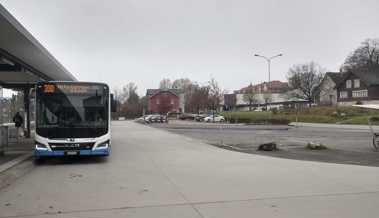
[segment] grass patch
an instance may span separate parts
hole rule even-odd
[[[352,107],[311,107],[313,108],[293,109],[283,109],[275,111],[275,113],[269,112],[224,112],[223,115],[230,123],[264,124],[280,124],[285,125],[291,122],[321,123],[342,124],[357,124],[366,125],[368,124],[367,119],[368,117],[372,117],[371,121],[373,125],[379,125],[379,111],[362,108]]]
[[[341,124],[368,124],[368,120],[370,117],[371,124],[374,125],[379,125],[379,117],[373,116],[375,117],[367,116],[357,116],[349,119],[338,122]]]
[[[233,123],[237,123],[256,124],[276,124],[287,125],[292,121],[283,115],[275,115],[270,112],[225,112],[227,113],[223,113],[223,115],[228,122]]]
[[[310,115],[301,114],[297,116],[296,115],[288,115],[288,117],[291,121],[292,122],[296,122],[315,123],[335,123],[339,121],[339,119],[335,117],[323,115],[316,115],[308,114]],[[296,118],[297,117],[297,120]]]

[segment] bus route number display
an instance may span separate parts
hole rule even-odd
[[[46,93],[54,93],[55,91],[55,85],[51,84],[45,84],[43,87],[43,92]]]
[[[58,91],[60,91],[64,93],[73,93],[71,94],[80,93],[89,93],[93,92],[98,89],[96,86],[84,85],[80,85],[62,84],[55,84],[57,85],[51,84],[45,84],[43,87],[43,92],[46,93],[54,93]]]

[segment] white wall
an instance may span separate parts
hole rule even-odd
[[[269,94],[259,93],[260,94],[256,94],[255,97],[257,101],[256,103],[259,104],[264,104],[266,103],[265,98],[269,97],[270,99],[269,103],[277,103],[289,101],[296,101],[301,99],[291,97],[289,94],[285,93],[273,93]],[[243,94],[236,94],[236,104],[239,105],[248,105],[248,102],[244,101],[243,96]]]
[[[332,103],[332,105],[336,105],[337,103],[337,91],[338,90],[334,89],[336,84],[334,82],[331,78],[327,76],[324,80],[321,86],[320,97],[320,104],[328,104]],[[331,102],[330,96],[333,96]]]

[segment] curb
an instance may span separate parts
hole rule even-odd
[[[27,153],[20,156],[1,165],[0,166],[0,173],[1,173],[7,170],[20,163],[33,156],[33,152],[29,152],[31,153]]]
[[[305,123],[301,122],[295,123],[297,122],[292,122],[288,125],[296,125],[299,127],[307,127],[326,128],[331,128],[348,129],[369,131],[369,125],[363,125],[345,124],[341,124],[315,123]],[[374,126],[372,127],[376,130],[379,130],[379,126]]]

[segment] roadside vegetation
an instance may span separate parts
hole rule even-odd
[[[271,112],[256,112],[253,111],[249,112],[225,112],[221,114],[225,117],[225,121],[232,123],[237,123],[256,124],[284,124],[284,125],[288,124],[292,121],[285,116],[286,115],[275,114]]]
[[[249,112],[225,112],[222,114],[228,122],[233,123],[262,124],[288,124],[291,122],[323,123],[342,124],[359,124],[366,125],[368,122],[368,117],[373,125],[379,125],[379,112],[372,110],[362,108],[350,107],[310,107],[312,108],[294,109],[284,109],[278,110],[274,109],[269,112],[257,112],[253,111]]]

